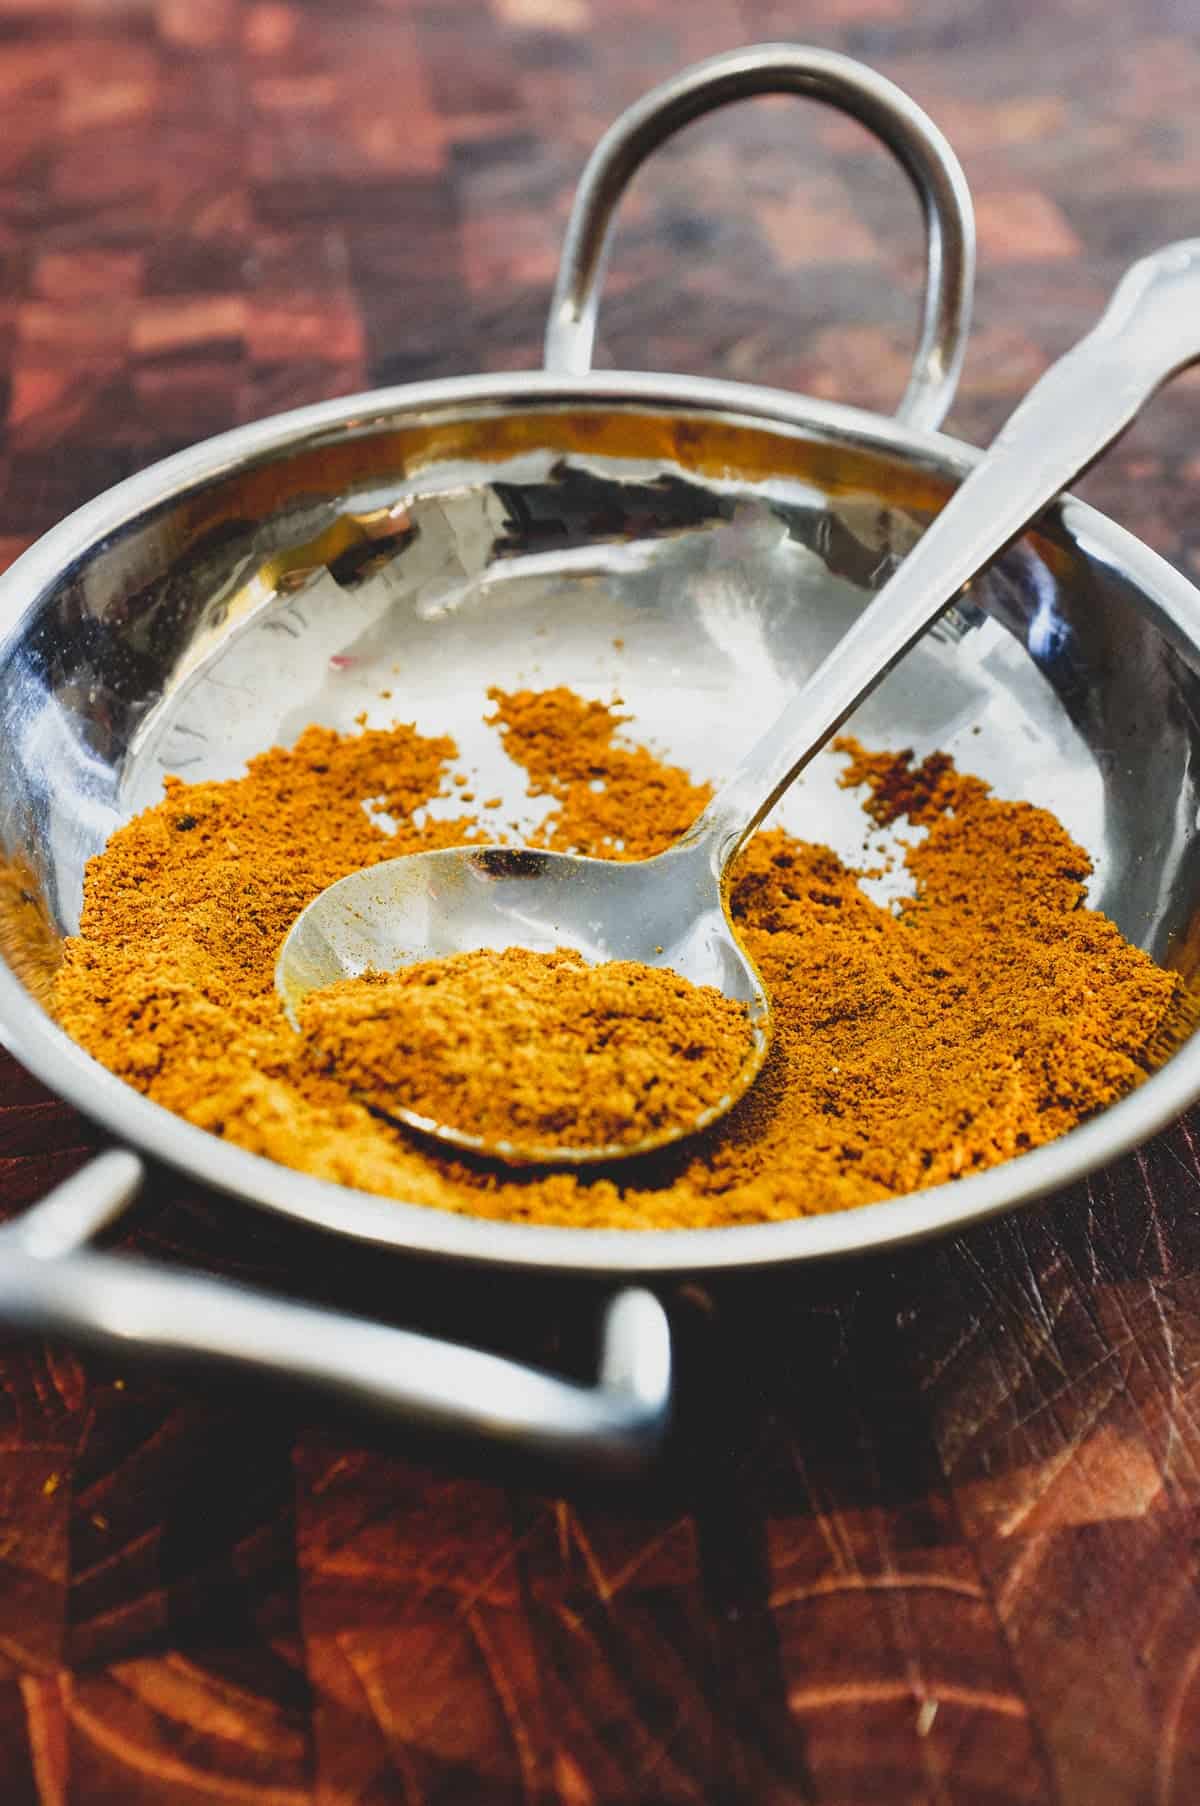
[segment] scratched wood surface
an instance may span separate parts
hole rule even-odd
[[[6,1806],[451,1803],[845,1802],[1189,1806],[1200,1794],[1200,1117],[1066,1196],[904,1258],[727,1286],[710,1314],[681,1300],[685,1421],[673,1470],[653,1492],[552,1497],[520,1480],[364,1440],[329,1414],[104,1366],[31,1339],[0,1342],[0,1793]],[[978,200],[982,264],[976,334],[953,427],[982,439],[1044,363],[1087,325],[1126,260],[1200,222],[1200,55],[1191,0],[705,0],[702,6],[635,0],[0,0],[0,557],[9,558],[75,504],[161,453],[259,413],[385,381],[533,364],[571,188],[588,148],[621,105],[689,60],[736,43],[784,35],[852,51],[910,88],[957,144]],[[605,304],[606,361],[721,372],[889,407],[902,391],[921,265],[915,209],[901,179],[855,127],[794,103],[755,103],[696,126],[639,181],[627,205]],[[136,1248],[569,1365],[584,1359],[591,1297],[440,1275],[331,1246],[161,1177],[123,1235]],[[1181,383],[1087,485],[1092,496],[1185,569],[1200,576],[1200,396]],[[8,1062],[0,1071],[0,1197],[9,1212],[35,1198],[99,1144],[96,1132]]]

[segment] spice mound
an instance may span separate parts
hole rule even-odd
[[[469,813],[453,740],[401,725],[346,734],[309,726],[291,748],[265,751],[237,779],[189,784],[170,778],[162,801],[120,828],[87,869],[80,935],[68,942],[53,987],[60,1023],[98,1060],[160,1105],[253,1152],[330,1181],[419,1204],[498,1219],[583,1227],[686,1228],[744,1224],[849,1208],[973,1174],[1061,1135],[1127,1092],[1145,1075],[1180,985],[1085,903],[1089,858],[1047,809],[1002,799],[947,760],[842,746],[843,776],[862,806],[864,839],[892,821],[910,895],[879,903],[866,878],[829,849],[775,828],[758,831],[739,857],[728,889],[731,918],[769,993],[775,1034],[761,1074],[732,1110],[700,1134],[653,1153],[574,1169],[515,1168],[447,1151],[372,1110],[290,1027],[274,989],[275,956],[294,918],[326,885],[356,869],[409,852],[497,836]],[[709,799],[709,789],[636,744],[618,709],[563,689],[493,693],[489,722],[535,795],[550,804],[536,844],[601,857],[648,857],[681,834]]]
[[[511,947],[424,961],[390,974],[368,973],[307,994],[298,1012],[301,1032],[318,1062],[368,1104],[386,1114],[398,1105],[486,1144],[510,1143],[522,1148],[617,1148],[688,1129],[727,1095],[751,1050],[747,1012],[713,987],[698,987],[675,973],[627,961],[590,965],[569,949],[546,954]]]

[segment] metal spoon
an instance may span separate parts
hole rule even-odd
[[[542,851],[473,846],[411,855],[353,873],[322,892],[297,918],[277,957],[276,986],[292,1021],[305,993],[367,970],[392,971],[414,962],[480,948],[575,949],[591,962],[620,959],[667,967],[698,984],[715,986],[747,1007],[751,1033],[747,1058],[723,1099],[688,1126],[615,1147],[548,1147],[482,1140],[396,1104],[394,1117],[433,1136],[507,1160],[573,1164],[640,1153],[705,1126],[740,1098],[762,1067],[771,1037],[770,1005],[760,977],[735,935],[727,913],[725,876],[736,854],[786,788],[860,703],[972,579],[1120,434],[1165,379],[1200,356],[1200,238],[1170,246],[1130,267],[1096,327],[1045,373],[900,567],[679,841],[654,858],[624,863]]]

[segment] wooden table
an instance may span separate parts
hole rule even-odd
[[[684,1300],[685,1427],[676,1467],[654,1491],[562,1497],[364,1440],[337,1420],[250,1394],[129,1374],[26,1339],[0,1349],[0,1790],[5,1806],[318,1806],[400,1803],[928,1802],[1188,1805],[1200,1794],[1200,1184],[1194,1118],[1088,1184],[1023,1214],[906,1257],[725,1287],[710,1320]],[[982,439],[1041,366],[1085,327],[1130,257],[1200,227],[1200,56],[1183,3],[1140,8],[1106,0],[703,0],[343,0],[0,0],[0,355],[6,379],[0,553],[9,558],[77,502],[169,449],[258,414],[380,382],[534,363],[570,190],[589,146],[620,106],[687,61],[746,40],[790,35],[849,49],[910,88],[959,148],[977,197],[982,245],[977,329],[953,428]],[[661,156],[630,197],[605,302],[609,361],[750,377],[888,408],[902,390],[922,261],[915,209],[901,179],[856,129],[812,107],[762,102],[703,123]],[[560,1361],[580,1354],[575,1295],[445,1276],[330,1246],[161,1175],[122,1238],[140,1249]],[[1086,487],[1126,524],[1196,575],[1200,405],[1180,383]],[[0,1183],[9,1210],[36,1197],[98,1145],[95,1131],[9,1063],[2,1072]]]

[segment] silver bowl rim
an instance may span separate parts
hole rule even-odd
[[[553,1269],[600,1276],[715,1271],[864,1254],[955,1232],[1065,1187],[1152,1137],[1200,1096],[1200,1035],[1135,1091],[1065,1137],[979,1174],[854,1209],[766,1223],[711,1229],[590,1229],[508,1222],[431,1208],[358,1191],[290,1169],[204,1131],[147,1099],[94,1060],[56,1025],[0,959],[0,1042],[36,1076],[91,1118],[154,1158],[226,1193],[320,1229],[412,1253],[509,1268]],[[954,480],[982,456],[979,450],[942,433],[919,431],[874,413],[761,386],[705,378],[607,370],[568,377],[539,371],[464,377],[381,389],[308,406],[233,429],[149,466],[81,507],[41,537],[0,578],[0,651],[4,651],[30,604],[85,554],[138,517],[214,480],[334,430],[363,430],[397,416],[485,406],[622,404],[693,411],[754,425],[820,433],[829,441],[903,459]],[[1107,565],[1157,605],[1200,655],[1200,591],[1151,549],[1095,509],[1068,496],[1060,504],[1062,524],[1082,553]]]

